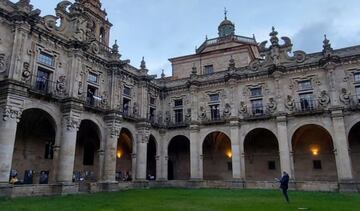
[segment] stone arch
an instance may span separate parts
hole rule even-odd
[[[101,176],[101,172],[100,165],[101,167],[100,161],[103,159],[100,159],[101,154],[101,144],[102,136],[100,127],[97,123],[89,119],[83,119],[80,123],[79,129],[77,133],[75,154],[74,169],[75,180],[78,181],[90,181],[88,182],[97,181]]]
[[[186,180],[190,179],[190,139],[189,139],[185,136],[181,135],[177,135],[172,138],[169,142],[168,149],[168,179],[171,180]]]
[[[352,163],[352,168],[354,179],[355,181],[359,182],[360,180],[360,166],[358,165],[357,165],[360,161],[360,121],[357,122],[357,123],[352,126],[349,132],[348,137],[350,155]]]
[[[223,128],[218,128],[220,129],[215,128],[212,128],[208,129],[202,129],[200,132],[201,136],[200,134],[201,145],[199,146],[202,146],[204,141],[205,141],[205,139],[208,135],[213,133],[216,132],[222,133],[228,137],[230,137],[230,133]]]
[[[322,126],[317,124],[306,124],[297,128],[291,138],[292,147],[294,164],[294,177],[299,181],[337,181],[337,173],[336,162],[334,152],[334,148],[332,136],[328,130]]]
[[[26,108],[23,112],[17,127],[12,163],[12,167],[13,173],[17,173],[19,179],[24,180],[24,183],[30,184],[35,183],[48,183],[50,178],[54,178],[55,169],[53,168],[54,164],[53,157],[54,159],[54,148],[57,130],[56,120],[54,119],[52,115],[43,109],[37,108]]]
[[[100,150],[104,150],[105,146],[106,134],[105,128],[107,127],[105,123],[101,117],[97,115],[87,113],[83,113],[81,116],[82,120],[81,121],[85,120],[92,121],[96,126],[97,124],[97,130],[99,135],[100,141]]]
[[[170,145],[171,140],[177,136],[181,136],[185,137],[189,140],[190,140],[190,136],[188,132],[186,131],[168,131],[170,132],[166,134],[166,140],[165,138],[166,143],[164,145],[166,148],[167,150],[169,147],[169,143]]]
[[[244,139],[245,170],[245,176],[246,180],[261,181],[272,181],[274,177],[278,177],[281,170],[280,164],[279,149],[279,143],[277,137],[273,132],[268,129],[264,128],[256,128],[249,131],[246,135]]]
[[[330,121],[328,121],[324,119],[311,118],[307,119],[297,120],[296,121],[289,124],[288,129],[288,137],[293,137],[294,133],[300,128],[305,125],[317,125],[323,128],[333,137],[333,132],[332,123],[331,119],[327,119]]]
[[[120,132],[117,145],[116,156],[116,180],[119,181],[131,181],[134,176],[135,165],[134,167],[133,165],[134,163],[133,156],[135,149],[135,144],[134,133],[131,132],[129,128],[123,127]]]
[[[203,176],[204,180],[232,180],[232,156],[231,141],[230,137],[226,134],[222,132],[218,131],[213,131],[207,135],[204,139],[202,143]]]

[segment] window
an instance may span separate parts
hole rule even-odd
[[[299,91],[309,90],[313,88],[312,87],[311,80],[305,80],[307,81],[302,81],[298,82]]]
[[[95,98],[97,90],[97,88],[89,85],[88,87],[87,94],[87,104],[91,105],[95,105]]]
[[[88,76],[88,82],[93,83],[98,83],[98,75],[97,75],[93,73],[89,73]]]
[[[44,158],[47,159],[53,159],[53,143],[49,142],[48,141],[45,145],[45,154]]]
[[[153,122],[155,121],[155,113],[156,109],[154,108],[150,108],[149,119],[152,123]]]
[[[356,82],[360,82],[360,73],[355,73],[354,76],[354,81]]]
[[[127,96],[131,96],[131,89],[129,87],[125,86],[124,87],[123,94]]]
[[[219,120],[220,118],[220,112],[219,105],[212,105],[210,106],[211,116],[211,120]]]
[[[38,56],[37,61],[42,64],[45,65],[53,67],[55,65],[55,61],[54,56],[52,56],[46,53],[42,52],[40,52],[40,54]]]
[[[150,105],[155,105],[156,103],[156,99],[154,97],[150,97]]]
[[[219,102],[219,94],[210,94],[209,96],[210,102]]]
[[[183,100],[181,99],[176,99],[178,100],[174,100],[174,107],[182,107],[183,105]]]
[[[357,103],[360,103],[360,86],[356,87],[355,86],[356,97],[357,99]]]
[[[300,106],[301,110],[313,110],[314,108],[314,103],[313,94],[311,93],[307,93],[305,94],[301,94],[299,95],[300,99]]]
[[[183,109],[176,109],[175,111],[174,109],[175,117],[175,123],[183,123]]]
[[[214,72],[213,65],[208,65],[204,66],[204,72],[205,76],[207,74],[212,74]]]
[[[39,68],[37,74],[36,79],[36,83],[35,87],[37,90],[47,92],[48,90],[48,85],[50,73],[45,69],[41,68]]]
[[[130,112],[131,100],[126,98],[123,98],[123,114],[126,115],[130,115]]]
[[[250,89],[251,98],[252,97],[261,97],[262,95],[262,88],[260,87],[258,88],[254,88]]]
[[[251,101],[252,109],[252,113],[255,115],[262,115],[264,112],[263,108],[263,104],[262,99],[258,100],[253,100]]]
[[[271,170],[276,170],[276,166],[275,161],[268,161],[268,169]]]
[[[321,160],[313,160],[313,169],[322,169],[322,165]]]

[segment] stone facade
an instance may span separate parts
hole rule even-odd
[[[219,26],[219,38],[208,39],[191,55],[170,59],[173,66],[173,76],[157,78],[148,74],[145,61],[137,68],[121,58],[118,44],[108,47],[111,24],[108,20],[99,0],[77,0],[73,3],[62,1],[55,7],[56,15],[39,16],[40,11],[33,8],[29,0],[21,0],[16,3],[5,0],[0,2],[0,109],[2,116],[0,123],[0,194],[18,196],[29,190],[39,195],[46,195],[77,192],[83,190],[92,192],[142,186],[191,187],[276,188],[273,179],[285,171],[290,174],[293,188],[308,190],[359,190],[360,168],[354,164],[360,160],[360,46],[333,50],[329,40],[325,37],[322,52],[308,54],[302,51],[292,51],[292,41],[286,37],[278,38],[278,32],[273,28],[270,34],[270,43],[264,42],[258,44],[255,39],[235,35],[235,25],[226,18]],[[45,172],[48,176],[50,186],[36,185],[8,186],[10,172],[17,171],[19,179],[24,179],[26,170],[32,170],[33,175],[31,183],[38,184]]]

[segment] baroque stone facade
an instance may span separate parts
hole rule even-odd
[[[173,76],[157,78],[149,74],[144,58],[139,69],[129,64],[129,60],[122,60],[117,42],[108,48],[111,24],[108,20],[99,0],[77,0],[73,3],[66,1],[60,2],[55,9],[55,15],[39,16],[40,11],[32,7],[29,0],[20,0],[16,3],[5,0],[0,2],[0,105],[2,116],[0,123],[0,172],[1,194],[22,195],[29,188],[39,194],[71,193],[85,190],[90,191],[115,190],[125,187],[141,185],[160,186],[259,188],[276,188],[273,178],[285,171],[290,174],[293,188],[305,190],[359,190],[360,168],[355,163],[360,161],[360,46],[333,50],[329,41],[325,36],[322,52],[308,54],[302,51],[292,51],[292,43],[289,37],[278,37],[278,32],[272,27],[269,42],[258,43],[255,38],[235,35],[235,25],[225,17],[219,26],[219,37],[212,39],[207,38],[194,54],[170,59],[173,69]],[[49,187],[33,185],[24,185],[6,189],[11,171],[26,183],[50,183]]]

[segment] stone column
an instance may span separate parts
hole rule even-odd
[[[98,166],[99,164],[98,168],[99,168],[97,175],[98,181],[101,181],[103,177],[104,173],[104,163],[105,153],[103,149],[99,149],[101,150],[98,150],[99,163]]]
[[[230,124],[230,137],[231,141],[232,159],[232,167],[233,179],[238,180],[242,179],[241,178],[241,168],[240,153],[240,149],[239,130],[239,123],[236,119],[236,121],[231,121]]]
[[[6,105],[3,109],[2,116],[0,123],[0,184],[9,184],[9,178],[12,164],[12,160],[13,156],[15,140],[16,136],[17,124],[19,121],[22,113],[21,109],[9,106]]]
[[[122,119],[121,115],[114,113],[110,114],[108,114],[104,119],[107,125],[107,133],[104,152],[104,167],[102,180],[105,182],[110,182],[108,183],[115,182],[116,180],[116,163],[117,159],[116,156],[118,140],[121,129],[121,126],[120,126]]]
[[[333,135],[334,135],[333,139],[335,151],[338,178],[340,182],[352,181],[353,177],[351,165],[351,161],[349,153],[349,148],[346,133],[344,121],[343,114],[342,110],[335,110],[330,114],[332,115],[333,131]]]
[[[146,180],[147,171],[147,147],[150,135],[150,126],[148,123],[142,122],[144,123],[139,123],[137,126],[138,133],[137,134],[137,148],[136,167],[136,180]]]
[[[60,150],[60,146],[58,145],[54,145],[53,148],[53,159],[52,163],[53,167],[52,169],[54,169],[50,173],[49,183],[53,183],[56,182],[56,175],[58,174],[57,171],[58,173],[59,164],[60,160],[59,162]],[[61,134],[59,131],[58,134]]]
[[[280,160],[281,171],[280,174],[281,176],[281,172],[286,171],[289,175],[291,179],[294,171],[291,164],[291,160],[288,136],[287,123],[287,121],[286,116],[278,116],[277,119],[277,130],[279,150]]]
[[[59,157],[59,165],[57,177],[57,182],[66,183],[71,183],[72,181],[75,157],[76,144],[77,132],[79,128],[80,123],[79,119],[69,116],[67,116],[63,118],[62,136]]]
[[[245,135],[241,129],[239,127],[239,147],[240,163],[240,176],[243,181],[244,179],[245,181],[246,177],[245,170],[246,172],[245,165],[245,158],[244,145]]]
[[[165,139],[165,130],[161,130],[159,131],[160,137],[160,139],[158,143],[158,156],[156,165],[157,167],[157,172],[156,179],[159,180],[167,180],[167,167],[168,163],[167,158],[166,160],[168,154],[167,149],[167,145]]]
[[[202,154],[200,150],[200,146],[199,141],[200,143],[199,136],[200,131],[198,125],[191,125],[190,128],[190,178],[193,180],[202,180],[203,178],[203,171]]]

